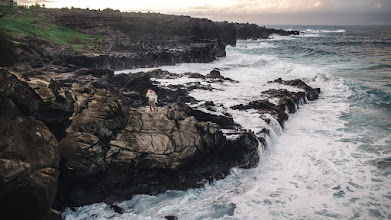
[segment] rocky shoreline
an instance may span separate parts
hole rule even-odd
[[[2,68],[1,72],[2,122],[1,129],[6,135],[1,143],[11,143],[1,151],[2,173],[5,178],[2,183],[8,186],[8,204],[14,205],[22,199],[14,195],[22,186],[16,183],[22,179],[26,179],[36,188],[23,194],[23,198],[30,197],[32,202],[42,197],[37,191],[45,192],[46,202],[41,204],[44,211],[53,203],[53,207],[58,210],[71,206],[79,206],[102,201],[110,203],[130,199],[133,194],[142,193],[155,195],[170,189],[185,189],[203,186],[205,183],[223,178],[229,174],[230,168],[237,166],[250,169],[258,164],[258,141],[266,145],[262,135],[243,130],[228,116],[214,115],[190,108],[185,102],[198,102],[189,98],[186,88],[173,90],[153,85],[150,77],[174,77],[171,73],[160,70],[143,73],[114,75],[112,71],[94,70],[86,69],[67,74],[48,76],[39,75],[29,76],[11,73]],[[296,93],[281,89],[266,91],[269,98],[279,98],[278,106],[265,100],[255,101],[245,105],[234,106],[231,108],[243,110],[252,108],[274,116],[282,126],[287,117],[286,108],[293,114],[299,104],[316,99],[320,90],[311,88],[300,80],[286,81],[279,79],[273,82],[305,89],[305,91]],[[150,111],[143,95],[145,88],[152,88],[158,92],[162,104],[155,113]],[[233,129],[238,137],[234,139],[227,139],[220,130],[222,128]],[[206,78],[218,80],[231,80],[223,77],[214,70]],[[40,179],[28,180],[32,175],[37,175]],[[28,159],[22,159],[31,154],[38,154]],[[41,215],[37,210],[28,210]],[[263,135],[269,135],[266,128]]]
[[[115,11],[91,12],[84,10],[52,10],[38,11],[39,15],[51,22],[74,28],[81,32],[96,34],[100,31],[108,29],[98,54],[94,54],[75,50],[69,47],[33,37],[13,36],[9,44],[16,43],[15,52],[18,58],[17,63],[10,67],[0,67],[0,195],[0,207],[5,219],[60,219],[60,212],[66,207],[79,206],[103,201],[110,204],[131,198],[135,194],[142,193],[155,195],[170,189],[185,189],[201,187],[206,183],[220,179],[228,175],[232,167],[252,168],[259,163],[258,145],[266,141],[261,137],[268,134],[266,128],[261,135],[242,129],[229,114],[222,115],[212,114],[190,107],[189,103],[199,102],[189,95],[189,91],[197,89],[214,90],[197,83],[175,86],[158,86],[151,78],[169,78],[186,77],[207,80],[212,83],[237,82],[224,76],[216,69],[206,76],[196,73],[179,75],[160,70],[130,74],[114,74],[113,70],[149,66],[170,65],[183,62],[210,62],[221,56],[225,56],[225,48],[227,44],[235,45],[239,36],[246,38],[267,38],[271,33],[298,34],[243,24],[217,23],[204,19],[195,19],[185,16],[170,16],[157,14],[121,13]],[[293,114],[298,105],[310,100],[315,100],[320,90],[311,88],[300,80],[286,81],[279,79],[273,82],[303,89],[298,93],[281,90],[270,90],[264,94],[279,100],[276,104],[263,100],[232,107],[242,111],[251,108],[272,115],[282,125],[288,117],[286,110]],[[159,95],[159,104],[156,112],[150,112],[144,94],[147,88],[153,88]],[[147,24],[145,30],[138,32],[129,32],[143,24]],[[205,107],[213,111],[216,106],[213,102],[205,102]],[[98,21],[93,29],[87,22],[92,17]],[[222,128],[231,130],[232,137],[222,133]],[[152,29],[159,20],[161,29]],[[175,40],[166,41],[175,34]],[[75,21],[75,14],[79,15]]]

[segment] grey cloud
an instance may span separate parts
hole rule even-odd
[[[250,11],[265,11],[263,6],[271,4],[272,5],[280,6],[279,9],[273,11],[280,13],[285,12],[317,12],[340,13],[371,13],[386,12],[391,13],[391,0],[294,0],[296,1],[288,0],[281,0],[277,1],[271,0],[238,0],[236,5],[235,5],[230,9],[235,10],[240,10],[242,9]]]
[[[188,10],[193,11],[202,11],[207,10],[207,11],[211,10],[210,6],[206,5],[202,5],[204,6],[193,6],[188,8]]]
[[[199,17],[206,17],[212,20],[220,21],[241,22],[246,22],[255,23],[261,25],[273,24],[312,25],[391,25],[391,15],[388,13],[340,13],[314,13],[310,12],[306,13],[286,13],[282,14],[268,13],[231,13],[219,12],[221,13],[202,11],[204,12],[190,13],[186,13],[192,16]]]
[[[275,4],[275,1],[269,0],[260,1],[254,0],[239,0],[237,4],[231,7],[215,9],[206,7],[193,8],[185,13],[193,16],[202,17],[207,17],[213,20],[229,21],[250,22],[261,24],[339,24],[344,25],[355,24],[391,24],[391,0],[295,0],[295,6],[290,6],[279,10],[267,9],[264,8],[258,3],[263,2]],[[305,5],[309,6],[319,2],[318,7],[304,7]],[[294,1],[281,0],[279,1],[291,4]],[[180,12],[175,13],[180,15]]]

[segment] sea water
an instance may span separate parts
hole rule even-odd
[[[169,215],[175,216],[179,219],[391,219],[391,26],[284,26],[285,30],[289,28],[302,31],[301,35],[288,37],[274,36],[267,40],[240,40],[235,47],[227,47],[227,57],[205,64],[182,64],[160,67],[173,73],[197,72],[205,75],[215,68],[219,68],[222,75],[239,81],[239,83],[212,83],[213,91],[193,90],[190,95],[201,101],[212,101],[221,106],[221,111],[231,113],[233,118],[245,128],[256,132],[266,126],[271,126],[271,134],[267,139],[267,146],[260,146],[261,159],[259,165],[252,169],[233,168],[230,175],[224,179],[207,184],[203,188],[180,191],[168,191],[157,196],[137,195],[128,201],[117,203],[124,211],[123,215],[116,213],[104,202],[64,211],[63,217],[68,220],[75,219],[162,219]],[[311,86],[322,88],[320,99],[300,106],[297,112],[290,116],[283,129],[276,122],[269,125],[254,111],[229,110],[230,106],[247,103],[261,98],[261,91],[284,86],[266,83],[277,78],[286,80],[299,78]],[[176,80],[159,80],[162,85],[199,81],[198,79],[180,78]],[[141,70],[127,70],[123,72],[136,72]]]

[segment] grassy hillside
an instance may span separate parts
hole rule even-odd
[[[53,41],[59,44],[63,44],[71,46],[76,49],[90,50],[90,51],[94,50],[94,45],[96,45],[100,38],[99,36],[95,36],[81,33],[74,31],[64,27],[45,22],[36,17],[32,6],[30,9],[20,8],[16,6],[12,7],[4,6],[0,6],[0,13],[4,14],[4,17],[0,18],[0,31],[8,32],[13,35],[24,35],[37,37]]]

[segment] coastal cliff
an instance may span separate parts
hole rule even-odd
[[[259,162],[258,145],[264,141],[252,132],[244,130],[228,115],[215,115],[192,108],[187,104],[198,101],[188,95],[188,91],[195,89],[208,89],[196,84],[173,88],[159,86],[150,78],[179,77],[175,74],[160,70],[144,73],[114,75],[113,70],[140,67],[168,65],[184,62],[210,62],[218,57],[225,56],[225,48],[227,44],[235,45],[238,38],[267,38],[271,33],[290,34],[294,33],[262,28],[253,29],[254,25],[241,25],[172,15],[133,13],[122,13],[112,10],[96,11],[76,9],[38,9],[33,9],[34,15],[32,25],[43,26],[46,31],[59,27],[74,36],[63,43],[51,39],[12,32],[7,37],[1,36],[11,54],[15,54],[16,58],[0,68],[0,129],[2,134],[0,138],[0,192],[1,196],[0,207],[5,219],[24,219],[59,218],[59,213],[52,209],[61,210],[68,206],[78,206],[103,201],[110,203],[127,199],[138,193],[156,194],[171,189],[185,189],[203,186],[207,182],[223,178],[228,175],[232,167],[252,168]],[[299,94],[276,91],[273,95],[282,100],[278,106],[259,107],[249,106],[237,107],[260,109],[276,113],[281,125],[287,118],[285,109],[306,99],[309,93],[317,93],[300,83],[278,80],[273,82],[302,87],[307,91]],[[144,95],[147,88],[153,88],[159,95],[160,105],[155,113],[149,111]],[[201,78],[217,83],[225,81],[236,82],[220,75],[220,71],[214,70],[207,77],[196,73],[185,76]],[[222,128],[235,130],[234,138],[229,138],[221,132]],[[20,19],[30,19],[29,15],[21,15]],[[246,33],[247,28],[251,29],[251,34]]]

